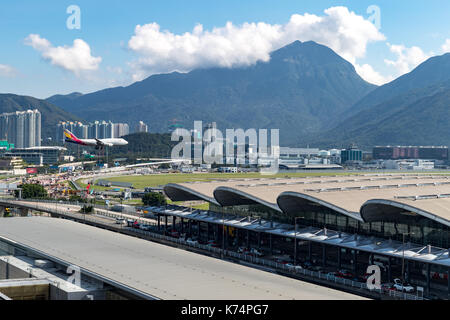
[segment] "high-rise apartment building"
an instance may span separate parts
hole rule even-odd
[[[142,121],[138,121],[140,122],[136,125],[136,128],[135,132],[148,132],[148,126]]]
[[[40,146],[41,144],[41,114],[36,108],[36,110],[18,111],[11,113],[4,113],[0,115],[0,139],[6,140],[10,143],[14,144],[16,148],[24,148]]]
[[[79,138],[84,139],[96,139],[117,138],[129,134],[129,128],[128,124],[124,123],[114,123],[110,121],[95,121],[88,124],[84,124],[80,122],[76,122],[64,121],[57,124],[55,137],[55,141],[60,144],[64,143],[65,138],[64,133],[64,129],[68,129],[70,131]],[[1,124],[1,118],[0,120],[0,126]]]
[[[114,138],[118,138],[129,134],[129,125],[125,123],[117,123],[115,124],[114,125]]]

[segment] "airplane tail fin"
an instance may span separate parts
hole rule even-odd
[[[78,140],[76,136],[67,129],[64,129],[64,134],[66,138],[66,139],[71,140]]]

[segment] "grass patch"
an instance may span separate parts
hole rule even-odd
[[[220,179],[258,178],[272,178],[295,177],[315,176],[338,175],[346,175],[355,174],[355,172],[309,172],[299,173],[280,173],[273,175],[263,175],[259,173],[199,173],[187,174],[183,173],[163,174],[138,175],[132,176],[121,176],[108,178],[109,181],[127,182],[132,183],[134,188],[141,189],[148,187],[153,187],[162,186],[171,183],[179,183],[195,181],[208,181]],[[364,174],[362,172],[356,174]]]

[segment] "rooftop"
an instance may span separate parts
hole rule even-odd
[[[171,247],[62,219],[39,217],[3,218],[0,227],[0,241],[13,241],[19,244],[39,251],[47,255],[60,259],[128,286],[163,299],[309,299],[361,299],[361,297],[274,274],[256,269]]]

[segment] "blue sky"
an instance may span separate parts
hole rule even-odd
[[[299,37],[302,41],[315,40],[331,47],[342,56],[354,64],[359,74],[368,81],[381,84],[409,71],[429,56],[438,55],[450,50],[450,22],[450,0],[415,1],[355,0],[351,1],[259,0],[217,0],[119,1],[49,0],[31,1],[19,0],[0,2],[0,38],[2,42],[0,53],[0,92],[30,95],[40,98],[77,91],[85,93],[112,86],[127,85],[154,73],[177,71],[185,72],[197,67],[220,66],[231,67],[252,64],[259,60],[266,60],[269,52]],[[68,5],[77,5],[80,9],[81,29],[67,29],[66,22],[69,16],[66,12]],[[380,10],[380,30],[375,28],[366,9],[375,4]],[[346,10],[324,11],[340,5]],[[202,24],[202,30],[192,31],[197,24]],[[143,26],[138,33],[135,29],[137,25]],[[232,22],[232,27],[226,28],[226,22]],[[265,25],[243,25],[260,22]],[[362,19],[352,17],[352,12]],[[290,19],[297,14],[299,19]]]

